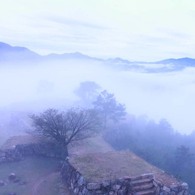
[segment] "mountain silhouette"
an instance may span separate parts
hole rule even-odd
[[[195,59],[186,57],[182,58],[174,59],[175,58],[167,59],[155,62],[149,62],[131,61],[117,57],[116,58],[102,59],[88,56],[78,52],[58,54],[54,53],[47,55],[42,56],[24,47],[14,46],[1,42],[0,43],[0,62],[6,63],[13,63],[15,64],[23,62],[33,62],[54,61],[73,60],[86,60],[103,62],[105,64],[119,69],[126,70],[134,70],[148,72],[161,72],[178,71],[188,67],[195,67]]]
[[[24,47],[12,46],[5,43],[0,42],[0,61],[9,62],[15,61],[15,62],[19,61],[23,61],[36,60],[41,58],[42,57],[38,54]]]

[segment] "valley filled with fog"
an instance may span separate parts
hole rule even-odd
[[[181,70],[169,71],[144,71],[144,69],[137,69],[125,68],[123,63],[108,62],[102,60],[71,58],[73,59],[51,60],[47,60],[35,62],[29,61],[18,63],[11,62],[7,63],[1,63],[0,68],[0,89],[1,93],[0,102],[0,112],[2,113],[1,122],[1,131],[17,133],[16,129],[21,133],[28,129],[24,125],[24,129],[19,126],[28,121],[28,114],[39,111],[42,111],[48,108],[66,108],[74,106],[81,106],[79,97],[74,92],[79,86],[80,82],[93,81],[99,85],[103,91],[105,89],[110,93],[114,94],[118,102],[125,104],[128,113],[138,116],[145,115],[150,119],[157,121],[157,122],[163,118],[167,120],[173,127],[176,130],[183,134],[190,134],[195,128],[194,116],[195,114],[195,106],[194,102],[195,96],[195,81],[194,77],[195,69],[190,67]],[[163,64],[147,64],[150,70],[164,66]],[[15,124],[11,123],[18,123],[19,127]]]
[[[58,1],[40,0],[26,1],[22,0],[8,1],[1,2],[0,11],[0,123],[0,194],[38,195],[38,193],[48,195],[69,194],[69,187],[76,193],[88,193],[84,187],[92,193],[104,193],[109,189],[111,193],[119,193],[126,194],[130,193],[143,194],[195,194],[195,76],[195,27],[194,23],[195,5],[195,0],[152,0],[148,1],[140,0],[105,0],[92,1],[64,0]],[[83,160],[87,171],[96,177],[100,174],[112,174],[116,166],[121,172],[125,167],[131,168],[132,173],[127,172],[122,176],[117,173],[116,178],[124,178],[129,177],[127,189],[122,185],[115,182],[105,178],[105,183],[114,184],[111,188],[102,183],[86,183],[82,170],[75,166],[76,174],[75,182],[71,178],[75,174],[62,170],[71,164],[72,158],[83,156],[95,166],[94,170]],[[142,174],[155,174],[149,180],[143,176],[141,182],[132,177],[137,169]],[[144,165],[140,164],[140,160],[160,170],[159,180],[154,170],[144,170]],[[118,155],[117,159],[126,160],[131,152],[131,162],[126,164],[111,159],[112,153]],[[59,163],[55,169],[46,157],[54,157]],[[63,185],[63,174],[66,178],[65,184],[70,179],[70,186]],[[106,165],[106,169],[97,167],[100,163]],[[104,158],[99,158],[99,153],[105,153]],[[35,161],[40,157],[44,157],[44,161]],[[89,159],[93,152],[95,161]],[[111,160],[107,169],[106,159]],[[123,157],[118,156],[121,152],[126,153]],[[10,176],[15,177],[14,181],[9,180]],[[176,190],[177,182],[182,184]],[[161,182],[156,186],[156,180]],[[77,189],[76,183],[80,184]],[[80,172],[82,177],[78,176]]]

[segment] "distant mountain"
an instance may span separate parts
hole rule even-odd
[[[41,56],[34,52],[24,47],[20,47],[14,46],[14,47],[5,43],[0,42],[0,62],[5,62],[20,61],[37,60],[41,58]]]
[[[142,66],[139,65],[139,62],[133,61],[131,61],[117,57],[118,58],[110,58],[106,60],[104,60],[104,62],[105,64],[113,67],[119,70],[124,70],[129,71],[127,70],[140,71],[144,71]]]
[[[195,59],[184,57],[186,58],[181,58],[175,59],[173,58],[160,61],[157,63],[164,64],[169,64],[182,65],[187,66],[185,65],[190,66],[195,66]]]
[[[195,59],[186,57],[185,58],[181,58],[175,59],[174,58],[162,60],[162,61],[153,62],[153,64],[156,64],[156,66],[160,65],[159,69],[156,70],[160,72],[164,72],[177,71],[182,70],[188,67],[195,67]]]
[[[121,64],[129,64],[133,63],[129,61],[128,60],[117,57],[118,58],[110,58],[106,60],[106,61],[110,63]]]
[[[40,55],[24,47],[12,46],[8,44],[1,42],[0,43],[0,62],[15,62],[13,63],[24,61],[31,61],[29,62],[35,61],[60,60],[66,60],[70,59],[79,60],[91,60],[102,61],[101,59],[88,56],[78,52],[73,53],[55,54],[55,53],[43,56]]]
[[[74,52],[76,53],[69,53],[59,54],[55,54],[55,53],[44,56],[45,59],[54,60],[65,60],[69,59],[84,60],[95,60],[102,61],[101,59],[88,56],[89,55],[85,55],[79,52]]]
[[[78,52],[73,53],[55,54],[55,53],[43,56],[40,55],[24,47],[12,46],[5,43],[0,42],[0,63],[3,62],[14,63],[12,64],[23,62],[34,62],[53,61],[74,60],[97,61],[102,63],[108,66],[110,66],[119,70],[123,70],[127,71],[129,70],[145,72],[163,72],[178,71],[188,67],[195,67],[195,59],[190,58],[168,59],[163,60],[155,62],[146,62],[130,61],[125,59],[119,58],[115,58],[103,59],[91,57]]]

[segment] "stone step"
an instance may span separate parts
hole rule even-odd
[[[155,189],[153,188],[154,189],[146,190],[135,193],[135,195],[155,195]]]
[[[139,176],[135,177],[132,177],[131,180],[132,181],[140,180],[145,179],[153,179],[154,177],[155,176],[151,173],[147,174],[143,174]]]
[[[132,190],[137,192],[140,191],[148,190],[153,188],[154,186],[154,184],[153,183],[149,183],[147,184],[136,186],[132,186]]]
[[[136,186],[145,184],[152,183],[153,179],[151,178],[149,179],[144,179],[132,181],[131,184],[132,186]]]

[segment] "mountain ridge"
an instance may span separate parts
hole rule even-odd
[[[46,55],[41,55],[25,47],[16,46],[12,46],[6,43],[0,42],[0,62],[15,62],[30,61],[35,62],[33,61],[62,60],[67,60],[71,59],[78,60],[86,60],[97,61],[102,62],[108,65],[126,70],[140,70],[148,72],[163,72],[181,70],[187,67],[195,67],[195,59],[187,57],[179,58],[174,58],[166,59],[158,61],[151,62],[139,61],[129,61],[129,60],[118,57],[114,58],[103,59],[89,56],[79,52],[68,53],[64,53],[60,54],[53,53]],[[159,65],[164,65],[164,67],[160,67]]]

